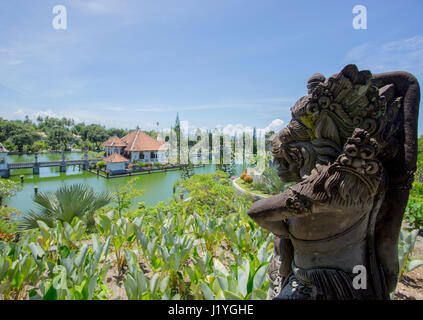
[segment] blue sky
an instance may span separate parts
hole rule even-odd
[[[306,81],[313,73],[320,72],[327,76],[340,71],[347,63],[356,63],[360,69],[369,69],[374,73],[398,70],[410,71],[423,83],[423,46],[422,1],[343,1],[201,0],[51,0],[35,1],[14,0],[0,2],[0,116],[9,119],[22,119],[27,113],[32,119],[39,115],[64,116],[89,123],[97,122],[112,127],[153,129],[158,120],[161,128],[170,127],[177,113],[192,126],[212,128],[217,126],[238,125],[266,128],[272,122],[277,125],[290,120],[289,107],[306,92]],[[68,30],[55,30],[52,26],[53,15],[52,10],[55,5],[64,5],[67,9]],[[353,15],[352,8],[356,5],[365,5],[367,9],[367,30],[355,30],[352,26]]]

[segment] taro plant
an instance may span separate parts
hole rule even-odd
[[[113,248],[116,260],[117,268],[120,272],[126,264],[126,261],[124,253],[125,248],[129,247],[133,243],[136,238],[135,235],[135,228],[134,224],[130,222],[129,218],[118,218],[116,221],[113,211],[103,214],[99,214],[96,219],[97,227],[100,232],[100,234],[106,237],[110,237],[113,245]]]
[[[84,244],[78,249],[73,249],[65,245],[61,245],[58,249],[57,261],[53,261],[45,254],[43,249],[37,243],[33,243],[31,247],[31,251],[41,271],[46,264],[49,271],[48,276],[41,283],[38,290],[32,289],[29,295],[32,300],[76,300],[107,299],[111,292],[103,283],[103,278],[111,264],[104,264],[100,269],[100,263],[107,253],[110,242],[110,236],[105,242],[101,242],[98,236],[93,234],[91,239],[92,245]]]
[[[267,279],[267,274],[270,262],[266,261],[257,265],[254,261],[251,261],[251,257],[247,257],[243,259],[242,264],[228,268],[218,259],[214,259],[214,274],[207,276],[205,281],[200,281],[200,285],[205,299],[210,300],[263,300],[267,299],[267,294],[269,283]]]
[[[406,232],[405,230],[401,230],[399,239],[399,243],[398,252],[400,268],[399,281],[401,280],[405,271],[409,272],[413,270],[418,267],[423,265],[423,259],[412,259],[412,254],[417,237],[419,231],[415,229],[410,232]]]
[[[25,250],[28,245],[27,241],[11,244],[0,243],[0,293],[3,297],[4,300],[16,300],[23,299],[25,294],[25,286],[30,285],[35,286],[38,282],[40,275],[37,265],[29,252]]]
[[[410,198],[407,205],[406,210],[404,217],[407,222],[414,228],[417,229],[421,229],[423,226],[423,199],[421,198],[410,197]],[[416,185],[415,183],[414,186]]]
[[[138,258],[134,251],[125,248],[125,254],[128,265],[128,272],[124,280],[124,285],[127,296],[131,300],[148,300],[155,299],[170,300],[168,299],[177,300],[181,299],[179,294],[172,294],[172,289],[169,284],[169,276],[161,277],[160,273],[154,273],[149,280],[142,270],[138,262]]]
[[[164,273],[168,276],[171,287],[183,297],[187,297],[189,288],[185,282],[184,275],[184,268],[186,262],[191,255],[192,247],[193,249],[194,240],[188,235],[181,235],[169,232],[163,236],[161,243],[158,249],[162,258],[162,264],[161,266]]]

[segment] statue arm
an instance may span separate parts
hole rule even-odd
[[[288,235],[288,228],[285,222],[286,218],[305,216],[311,213],[310,208],[310,203],[297,194],[296,194],[290,189],[289,189],[283,193],[255,202],[248,211],[249,216],[258,224],[262,227],[270,231],[276,235],[283,237]]]

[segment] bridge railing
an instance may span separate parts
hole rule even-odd
[[[66,165],[81,165],[85,163],[85,161],[88,161],[90,163],[95,163],[100,161],[103,159],[89,159],[87,160],[82,159],[78,159],[76,160],[65,160],[64,162],[60,160],[54,161],[45,161],[34,163],[36,162],[24,162],[8,163],[9,170],[10,169],[14,169],[33,168],[36,164],[41,167],[58,166],[63,165],[63,163]]]

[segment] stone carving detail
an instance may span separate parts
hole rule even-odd
[[[272,150],[281,180],[298,183],[281,194],[255,202],[249,210],[250,217],[263,227],[276,235],[274,244],[276,256],[270,267],[271,293],[275,299],[389,299],[389,293],[394,289],[398,273],[397,241],[403,216],[415,170],[417,151],[417,124],[420,90],[418,82],[411,74],[404,72],[393,72],[373,75],[368,71],[359,71],[355,65],[347,65],[340,73],[327,78],[320,74],[313,75],[308,82],[308,95],[299,99],[291,109],[293,118],[286,127],[275,135],[272,141]],[[364,287],[355,288],[353,284],[355,266],[365,266],[367,273],[367,282]]]

